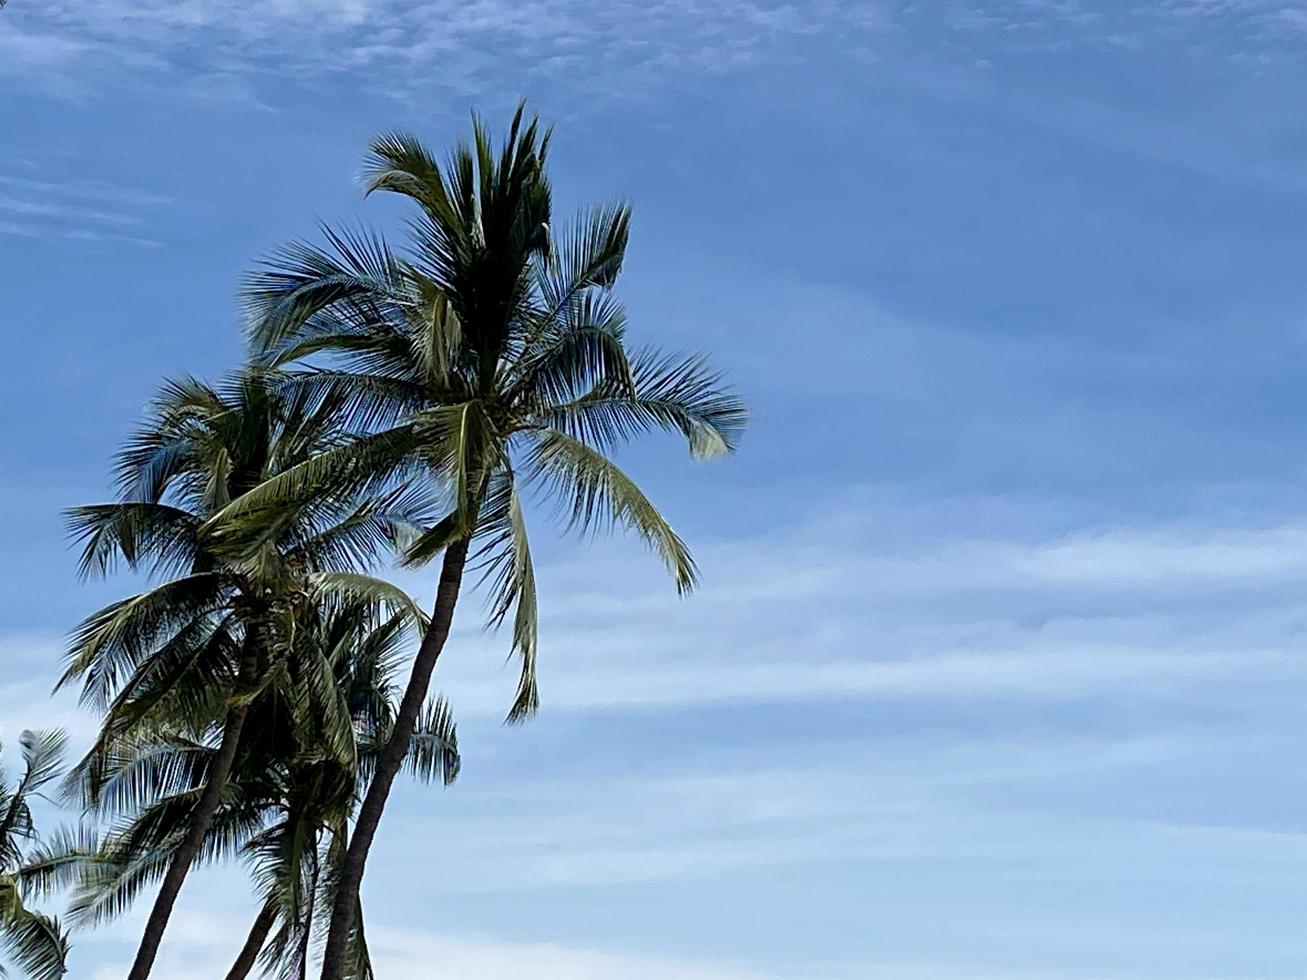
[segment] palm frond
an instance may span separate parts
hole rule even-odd
[[[280,382],[284,389],[317,401],[332,401],[337,405],[342,424],[355,431],[365,432],[397,426],[410,414],[422,408],[428,398],[424,388],[411,379],[367,370],[345,370],[326,368],[310,368],[282,373]],[[360,359],[350,358],[350,364],[357,364]]]
[[[551,317],[560,314],[583,292],[594,287],[608,289],[613,286],[621,270],[629,238],[631,208],[624,202],[616,202],[590,208],[577,217],[567,235],[555,239],[549,254],[537,267],[537,274],[543,299]]]
[[[157,800],[201,789],[216,749],[213,745],[171,732],[151,732],[146,734],[124,735],[101,741],[70,773],[65,788],[65,796],[96,814],[108,816],[132,814],[141,811]]]
[[[416,136],[399,130],[382,135],[373,141],[364,167],[365,193],[384,191],[402,194],[416,202],[442,227],[450,230],[461,229],[467,216],[462,210],[463,196],[451,197],[441,166]],[[459,170],[462,166],[456,162],[453,169]]]
[[[623,307],[609,294],[596,295],[588,292],[571,301],[559,321],[542,327],[529,338],[508,384],[508,400],[525,406],[566,404],[584,396],[600,386],[606,391],[631,397],[635,396],[634,377],[623,342],[627,322]]]
[[[417,630],[424,629],[427,621],[426,615],[409,594],[397,586],[377,578],[356,573],[336,572],[318,572],[309,577],[310,585],[321,595],[342,598],[364,600],[378,604],[393,614],[403,617],[404,625]]]
[[[722,375],[710,369],[701,356],[662,355],[647,351],[633,357],[631,367],[632,391],[602,379],[586,395],[545,408],[539,413],[540,424],[558,428],[596,448],[608,451],[653,430],[680,431],[686,438],[694,458],[710,458],[735,452],[748,419],[748,410],[737,396],[723,386]]]
[[[206,528],[223,547],[247,551],[277,538],[297,517],[301,508],[323,497],[346,497],[403,478],[412,467],[411,454],[415,446],[414,425],[405,424],[331,448],[284,470],[235,499],[208,519]]]
[[[163,875],[182,837],[202,788],[162,798],[128,820],[115,826],[102,841],[96,857],[85,864],[69,903],[69,916],[74,926],[97,926],[111,922],[128,911],[136,899]],[[202,865],[237,856],[246,843],[266,822],[266,808],[238,801],[218,807],[195,863]]]
[[[411,339],[411,351],[417,377],[423,381],[428,389],[454,389],[455,379],[453,371],[463,339],[462,323],[450,301],[448,293],[426,277],[413,270],[409,275],[416,295],[410,309],[409,328]]]
[[[404,268],[378,234],[342,232],[322,228],[332,248],[328,250],[303,242],[292,243],[275,253],[243,281],[241,293],[249,333],[256,352],[267,363],[276,364],[288,361],[287,345],[306,340],[305,332],[322,340],[360,335],[365,328],[374,333],[392,319],[392,308],[404,302]]]
[[[125,502],[73,508],[66,513],[66,527],[75,542],[82,545],[78,573],[84,578],[102,576],[112,571],[118,558],[133,570],[142,569],[151,574],[183,573],[192,569],[198,556],[197,534],[200,522],[194,515],[186,511],[155,502]]]
[[[40,898],[48,897],[55,892],[74,886],[86,873],[87,867],[96,861],[100,852],[100,835],[94,826],[83,824],[73,827],[62,827],[47,835],[30,850],[18,872],[18,882],[24,893]]]
[[[6,790],[6,805],[0,813],[0,844],[7,850],[13,850],[15,837],[32,838],[35,834],[30,805],[31,798],[40,796],[44,787],[59,777],[68,740],[67,734],[60,729],[29,731],[21,732],[19,743],[24,765],[23,774],[12,791]]]
[[[442,698],[435,698],[426,703],[416,722],[409,753],[405,759],[405,767],[415,776],[425,782],[438,780],[449,786],[455,781],[461,768],[461,757],[459,753],[456,727],[447,702]]]
[[[0,920],[0,936],[8,959],[19,967],[30,980],[59,980],[66,972],[66,960],[68,952],[68,942],[57,920],[20,907],[17,911]]]
[[[159,502],[169,486],[189,468],[193,470],[211,462],[219,445],[203,436],[206,430],[230,414],[233,408],[215,388],[194,378],[188,376],[166,380],[153,403],[150,416],[129,440],[115,460],[115,481],[122,500],[129,502]]]
[[[485,539],[476,556],[484,571],[483,581],[491,587],[490,625],[497,628],[512,612],[513,616],[512,648],[520,660],[520,674],[517,692],[507,720],[512,724],[531,716],[538,709],[538,691],[536,677],[536,660],[538,629],[538,613],[535,575],[520,496],[512,471],[506,469],[492,478],[478,525],[478,534]]]
[[[599,529],[619,523],[632,530],[661,557],[675,581],[679,593],[687,594],[697,582],[697,569],[685,544],[629,476],[598,451],[560,431],[549,430],[536,435],[525,465],[533,481],[544,486],[561,500],[570,501],[565,509],[570,527],[582,530]]]
[[[493,473],[506,459],[505,448],[492,420],[479,400],[461,404],[424,411],[415,422],[415,432],[422,441],[423,453],[429,466],[448,486],[453,505],[451,513],[412,542],[401,558],[406,565],[414,566],[426,563],[453,541],[475,531],[477,510],[483,490]]]
[[[68,741],[67,732],[57,729],[23,731],[19,740],[24,766],[24,774],[20,781],[18,795],[36,795],[59,775]]]
[[[219,572],[204,572],[172,580],[130,598],[113,603],[88,617],[75,631],[65,658],[67,666],[56,688],[61,688],[78,679],[84,679],[83,700],[101,704],[113,692],[124,675],[137,669],[157,644],[164,642],[173,634],[217,611],[225,603],[229,580]]]

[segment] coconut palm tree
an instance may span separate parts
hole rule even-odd
[[[626,317],[612,290],[622,266],[628,238],[630,210],[621,204],[591,208],[565,233],[554,230],[545,164],[550,136],[518,109],[505,144],[496,152],[483,125],[474,118],[472,144],[459,143],[443,166],[415,137],[396,133],[375,140],[367,164],[368,190],[399,193],[416,206],[410,252],[401,258],[376,234],[327,232],[327,247],[297,243],[250,277],[245,290],[255,351],[268,366],[292,367],[289,389],[340,401],[363,435],[279,474],[218,512],[222,532],[252,548],[278,532],[283,515],[312,500],[328,501],[405,482],[443,492],[444,515],[406,543],[402,557],[413,566],[443,555],[434,610],[414,663],[392,736],[363,801],[342,869],[324,959],[323,980],[341,980],[347,937],[369,848],[451,623],[470,553],[491,588],[491,623],[509,620],[522,674],[509,718],[517,721],[536,710],[536,585],[524,516],[523,493],[532,489],[560,508],[567,525],[582,530],[618,524],[633,531],[664,560],[682,594],[695,585],[696,567],[683,541],[635,483],[609,456],[612,450],[655,429],[682,434],[696,458],[731,453],[746,422],[746,409],[699,356],[668,355],[628,346]]]
[[[103,574],[120,562],[163,581],[88,617],[74,635],[62,684],[81,682],[83,700],[104,712],[100,734],[82,766],[92,786],[105,776],[121,746],[157,732],[183,733],[200,745],[215,738],[218,748],[203,760],[204,784],[192,806],[171,813],[186,829],[172,849],[128,980],[143,980],[149,974],[171,911],[190,867],[202,851],[239,749],[246,716],[261,690],[285,681],[298,610],[328,593],[372,597],[404,610],[412,604],[399,590],[354,572],[391,533],[391,521],[406,503],[397,495],[360,505],[341,497],[313,502],[284,515],[277,533],[235,558],[221,548],[213,519],[228,503],[278,473],[340,444],[339,404],[307,393],[283,395],[260,371],[248,371],[215,387],[188,378],[166,384],[149,420],[117,458],[118,501],[72,510],[68,524],[81,545],[83,574]],[[334,745],[353,746],[347,712],[335,711]],[[331,678],[319,674],[316,682],[325,689]]]
[[[393,724],[396,689],[392,682],[401,649],[420,623],[403,613],[390,615],[378,602],[338,602],[331,599],[302,611],[288,668],[292,683],[266,686],[252,701],[225,795],[211,821],[196,864],[240,856],[252,867],[261,908],[227,978],[245,978],[261,959],[266,973],[288,980],[303,980],[320,926],[317,909],[328,907],[353,808]],[[217,748],[215,742],[156,732],[134,741],[120,740],[106,767],[75,769],[70,782],[75,795],[98,816],[115,822],[103,842],[73,844],[64,851],[64,864],[46,887],[73,886],[72,915],[75,924],[99,925],[125,913],[141,890],[161,878],[183,838]],[[453,782],[460,767],[455,727],[444,701],[430,702],[419,721],[406,763],[420,779]],[[373,976],[360,921],[350,946],[348,978],[362,980]],[[342,702],[349,716],[354,743],[348,753],[333,748],[335,726],[327,721]],[[333,683],[325,688],[312,680],[319,671],[329,672]]]
[[[33,980],[54,980],[64,975],[68,943],[57,921],[26,906],[25,899],[42,877],[45,855],[40,849],[30,804],[50,782],[58,777],[67,740],[64,732],[52,731],[23,731],[19,740],[24,766],[23,774],[11,788],[7,773],[0,767],[0,938],[8,960]],[[0,977],[7,974],[0,964]]]
[[[318,910],[331,908],[348,842],[350,820],[374,770],[377,757],[392,732],[397,691],[393,683],[398,647],[394,619],[358,635],[342,634],[338,617],[325,619],[311,635],[322,656],[335,662],[336,687],[349,707],[355,738],[352,766],[321,751],[322,740],[328,735],[309,699],[308,710],[280,711],[278,717],[295,720],[281,733],[273,726],[263,729],[269,763],[258,782],[269,785],[263,796],[278,809],[277,819],[244,846],[253,867],[264,906],[228,979],[245,977],[264,922],[277,926],[264,936],[261,958],[266,972],[285,980],[305,980],[312,951],[327,930]],[[438,698],[425,706],[409,744],[404,766],[420,780],[452,783],[461,768],[455,727],[446,704]],[[353,980],[372,980],[361,907],[348,940],[345,976]],[[275,762],[289,744],[296,746],[288,763]]]

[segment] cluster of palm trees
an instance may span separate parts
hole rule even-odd
[[[262,265],[242,289],[252,352],[247,367],[215,385],[184,377],[164,384],[147,420],[116,458],[116,500],[70,512],[84,575],[102,575],[121,566],[147,576],[148,588],[90,615],[73,634],[61,685],[75,685],[101,720],[93,745],[62,779],[62,792],[87,815],[81,827],[37,841],[26,799],[57,778],[63,744],[58,734],[23,734],[26,773],[11,792],[0,779],[0,924],[12,962],[36,980],[60,976],[68,947],[59,923],[29,909],[24,899],[66,890],[73,924],[109,921],[151,888],[156,894],[127,980],[146,980],[189,870],[205,862],[239,858],[249,867],[257,901],[249,936],[226,975],[304,978],[319,959],[322,980],[361,980],[372,976],[359,896],[365,864],[392,787],[400,772],[449,783],[460,767],[455,728],[447,704],[428,693],[466,572],[480,574],[492,625],[508,624],[521,673],[507,719],[516,723],[536,711],[537,601],[524,498],[552,503],[565,528],[584,531],[619,525],[634,532],[664,561],[682,594],[694,587],[697,569],[683,541],[610,454],[637,437],[659,429],[681,434],[697,458],[731,453],[746,423],[746,410],[702,359],[628,346],[624,311],[612,292],[626,251],[630,213],[625,204],[591,208],[566,231],[553,227],[546,161],[550,133],[519,109],[498,148],[479,121],[443,162],[405,133],[375,140],[366,163],[367,189],[401,194],[415,206],[408,249],[397,253],[378,234],[326,232],[324,245],[293,244]],[[372,575],[386,557],[414,567],[441,560],[435,602],[429,616],[400,589]]]

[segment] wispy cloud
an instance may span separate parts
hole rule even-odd
[[[1141,862],[1175,882],[1190,880],[1196,869],[1179,858],[1207,852],[1231,879],[1307,870],[1307,833],[1119,813],[1080,813],[1039,799],[1077,781],[1090,787],[1148,781],[1189,758],[1204,740],[1121,743],[1053,738],[1038,746],[1012,740],[982,740],[963,750],[894,738],[879,749],[869,743],[821,746],[837,764],[711,772],[656,778],[552,778],[493,793],[468,788],[441,800],[435,814],[425,792],[403,786],[395,808],[418,839],[455,839],[459,850],[442,861],[449,882],[443,890],[462,894],[554,891],[625,884],[704,881],[788,867],[798,872],[832,862],[881,866],[896,862],[986,862],[1005,867],[1011,876],[1034,882],[1054,863],[1065,872],[1128,873]],[[415,898],[430,890],[416,882],[407,889]]]
[[[1050,700],[1121,692],[1208,703],[1234,678],[1275,677],[1288,684],[1303,680],[1300,582],[1307,573],[1307,528],[1297,525],[1223,530],[1197,524],[1067,532],[1028,530],[1020,539],[992,530],[971,538],[933,532],[921,514],[899,513],[883,501],[862,509],[831,511],[818,523],[700,549],[708,582],[689,603],[679,602],[660,586],[656,570],[618,547],[542,568],[542,689],[546,713],[636,707],[669,709],[704,704],[975,697]],[[512,672],[500,669],[503,640],[466,630],[474,613],[469,609],[441,681],[464,713],[498,713],[506,702]],[[893,533],[896,526],[912,529],[908,540]]]
[[[1307,867],[1307,834],[1193,788],[1214,781],[1237,785],[1250,762],[1301,738],[1298,698],[1307,668],[1298,652],[1307,607],[1295,593],[1305,571],[1307,528],[1297,523],[1242,529],[1167,523],[1065,531],[1016,508],[994,524],[976,504],[890,508],[880,500],[871,521],[862,506],[820,508],[828,517],[701,549],[710,584],[688,604],[663,598],[656,571],[619,546],[598,545],[580,560],[542,562],[544,714],[524,732],[497,726],[511,688],[500,641],[460,625],[438,677],[465,729],[465,773],[450,791],[401,784],[386,819],[398,830],[381,843],[367,892],[384,977],[421,977],[431,961],[456,980],[518,975],[693,980],[861,980],[866,977],[1075,976],[967,960],[978,936],[1018,929],[1056,936],[1064,952],[1114,938],[1137,958],[1219,954],[1225,938],[1177,920],[1147,924],[1031,906],[1029,896],[1060,882],[1145,879],[1168,887],[1290,888]],[[838,963],[743,965],[499,936],[474,937],[425,926],[445,903],[540,903],[547,895],[639,895],[650,888],[703,893],[750,908],[749,881],[816,882],[832,867],[884,881],[936,881],[941,869],[963,869],[988,890],[979,905],[942,887],[881,908],[908,937],[881,950],[850,939]],[[165,977],[229,956],[243,932],[247,884],[234,868],[188,886],[190,915],[170,936]],[[86,942],[78,960],[114,977],[137,923]],[[0,717],[37,720],[47,682],[0,689]],[[9,662],[54,664],[56,643],[17,638],[0,649]],[[413,840],[428,841],[437,875],[395,874]],[[951,941],[933,960],[913,918],[929,909]],[[815,899],[815,915],[839,899]]]
[[[30,634],[0,636],[0,661],[5,667],[5,677],[0,682],[0,735],[6,743],[6,752],[11,751],[21,730],[57,727],[65,729],[79,745],[88,743],[94,731],[94,718],[78,708],[75,692],[67,691],[52,698],[51,692],[56,680],[61,656],[61,644],[48,636]]]
[[[151,209],[169,202],[167,198],[141,190],[88,179],[77,179],[64,182],[12,174],[0,174],[0,234],[80,242],[129,244],[140,247],[158,247],[161,243],[147,234]]]
[[[0,28],[0,66],[21,70],[31,82],[35,71],[93,66],[103,72],[122,67],[148,76],[199,75],[228,78],[249,74],[305,76],[357,72],[373,87],[398,94],[433,87],[458,94],[511,95],[528,83],[557,82],[588,101],[637,96],[704,77],[804,59],[809,42],[864,58],[905,39],[931,49],[964,52],[964,64],[998,55],[1081,47],[1120,51],[1163,46],[1180,52],[1201,43],[1234,56],[1300,48],[1303,20],[1295,4],[1284,2],[1202,3],[1180,2],[1103,10],[1070,0],[1018,0],[981,6],[942,0],[910,4],[817,0],[801,4],[779,0],[664,0],[654,3],[554,0],[453,2],[449,0],[285,0],[272,4],[242,2],[217,6],[194,2],[94,0],[84,3],[13,4]]]
[[[8,188],[12,193],[28,193],[83,200],[101,201],[123,206],[153,206],[170,204],[172,198],[136,188],[124,187],[104,181],[88,178],[78,178],[60,182],[12,175],[0,174],[0,187]]]
[[[615,952],[564,944],[515,942],[484,936],[444,935],[426,930],[405,930],[380,926],[369,927],[369,947],[377,973],[389,980],[429,980],[437,963],[439,976],[448,980],[495,980],[529,976],[536,980],[717,980],[782,980],[777,974],[664,955]],[[234,957],[239,938],[249,924],[234,917],[182,910],[175,915],[161,961],[154,974],[162,980],[187,980],[194,975],[194,963],[218,964]],[[140,916],[133,916],[114,930],[128,942],[135,940]],[[126,962],[101,966],[91,975],[97,980],[120,976]],[[802,980],[825,980],[822,976],[807,975]]]
[[[541,566],[541,678],[545,715],[625,709],[672,711],[706,705],[1017,698],[1037,702],[1121,694],[1195,706],[1218,705],[1229,686],[1247,678],[1292,685],[1307,679],[1307,664],[1299,655],[1307,606],[1297,592],[1307,569],[1307,527],[1295,524],[1239,530],[1180,524],[1069,533],[1029,530],[1021,540],[993,529],[972,538],[930,528],[931,519],[881,501],[758,537],[710,544],[699,551],[708,582],[689,603],[673,597],[652,563],[617,543]],[[464,718],[498,718],[508,702],[513,679],[504,638],[476,630],[476,600],[469,597],[439,681]],[[35,698],[29,681],[0,689],[0,701],[14,706]],[[943,528],[956,519],[947,507],[933,521]],[[424,580],[404,579],[418,596],[426,591]],[[57,641],[23,641],[55,652]],[[49,689],[58,655],[48,654]],[[906,541],[892,530],[910,528]]]
[[[533,0],[527,3],[481,0],[469,3],[356,0],[346,3],[298,0],[269,4],[244,2],[219,8],[200,3],[151,2],[131,4],[113,0],[81,4],[57,3],[10,11],[0,29],[0,44],[27,52],[27,61],[66,67],[82,62],[106,68],[121,65],[192,72],[267,71],[294,74],[365,70],[385,86],[403,86],[412,67],[437,66],[424,83],[458,91],[473,92],[506,70],[518,80],[587,74],[587,85],[629,94],[635,81],[672,77],[676,72],[718,73],[759,61],[778,39],[804,37],[841,30],[874,28],[880,21],[875,9],[847,0],[824,0],[803,6],[754,0],[595,3],[591,0]]]

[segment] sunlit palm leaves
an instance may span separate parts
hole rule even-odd
[[[409,253],[402,258],[376,235],[329,233],[327,248],[297,243],[250,277],[245,293],[255,345],[266,363],[305,365],[289,372],[288,389],[336,399],[364,437],[289,470],[224,509],[233,524],[312,493],[357,492],[370,481],[426,479],[448,508],[445,517],[408,542],[405,557],[411,564],[430,560],[454,539],[471,533],[480,541],[481,559],[490,571],[492,622],[512,618],[524,678],[509,717],[516,719],[535,710],[535,582],[522,519],[521,486],[558,505],[567,526],[583,531],[615,525],[633,530],[663,559],[683,593],[695,585],[695,567],[680,537],[607,454],[651,430],[680,433],[698,458],[733,452],[746,421],[744,408],[701,357],[627,351],[625,312],[611,291],[622,266],[630,230],[630,208],[615,204],[586,210],[567,230],[554,232],[544,168],[549,136],[518,112],[505,145],[496,153],[478,121],[470,144],[459,144],[443,164],[410,135],[393,133],[375,141],[365,170],[369,190],[401,193],[418,204]]]
[[[279,684],[265,686],[252,700],[241,751],[232,771],[229,788],[205,838],[200,861],[242,858],[251,867],[263,916],[260,963],[269,975],[300,980],[325,928],[321,909],[329,908],[335,863],[343,853],[350,813],[394,722],[394,670],[423,621],[414,612],[393,613],[385,597],[340,599],[329,592],[301,607],[295,645],[285,661],[288,676]],[[101,924],[122,915],[137,897],[163,874],[205,783],[206,770],[216,750],[213,739],[198,742],[179,735],[154,734],[129,744],[120,740],[106,770],[92,780],[85,769],[75,772],[71,788],[111,825],[101,842],[69,841],[60,883],[73,885],[71,913],[74,924]],[[413,737],[408,766],[420,779],[452,782],[460,766],[453,718],[442,700],[429,704]],[[372,975],[360,929],[351,980],[365,980]],[[348,746],[335,742],[339,716],[350,736]]]
[[[324,603],[365,600],[417,621],[411,601],[400,590],[359,573],[392,539],[392,528],[410,525],[422,512],[420,499],[402,489],[361,498],[341,494],[300,499],[267,513],[259,542],[231,552],[219,512],[261,484],[338,446],[347,439],[339,399],[277,385],[261,370],[251,369],[215,387],[189,378],[166,384],[148,420],[119,456],[116,474],[120,500],[71,511],[68,526],[81,545],[84,574],[103,574],[119,563],[163,581],[88,617],[73,634],[62,684],[80,682],[83,701],[103,712],[100,734],[79,769],[92,807],[112,778],[124,745],[130,751],[161,733],[212,748],[218,739],[224,747],[203,768],[204,788],[192,786],[187,797],[165,796],[138,818],[132,837],[119,842],[118,885],[102,899],[105,914],[116,914],[142,886],[168,867],[131,977],[140,980],[147,974],[173,902],[191,862],[235,842],[247,816],[226,814],[217,835],[204,829],[216,816],[228,771],[242,750],[241,731],[248,707],[269,689],[280,689],[289,709],[322,722],[318,744],[353,766],[354,730],[333,678],[319,660],[293,657],[304,611]],[[137,780],[151,771],[148,762],[130,771]]]
[[[307,499],[327,500],[394,487],[422,487],[444,506],[443,517],[398,538],[408,564],[421,564],[444,552],[440,597],[414,666],[396,730],[396,740],[414,725],[416,706],[446,639],[468,551],[490,587],[490,622],[511,621],[522,674],[508,720],[519,721],[537,709],[537,594],[521,496],[524,487],[556,505],[567,527],[583,532],[617,525],[632,530],[663,559],[682,594],[695,585],[696,568],[681,538],[609,453],[655,428],[681,434],[697,458],[732,452],[748,418],[744,408],[699,357],[628,353],[626,313],[612,293],[629,242],[630,210],[621,204],[590,209],[563,232],[554,228],[545,166],[550,135],[518,110],[498,151],[477,118],[470,143],[458,143],[443,163],[408,133],[377,138],[364,167],[368,191],[398,193],[416,205],[407,255],[398,255],[376,234],[327,233],[327,247],[297,244],[276,255],[246,283],[245,298],[256,355],[265,364],[287,369],[286,390],[340,404],[357,438],[280,473],[218,511],[231,547],[258,547],[267,537],[267,514]],[[360,810],[366,832],[352,843],[324,965],[323,980],[342,978],[343,941],[366,854],[399,763],[397,740]]]
[[[75,883],[73,915],[86,923],[114,918],[157,881],[164,896],[189,862],[243,856],[254,872],[261,911],[232,976],[244,976],[259,950],[268,971],[301,980],[316,942],[325,939],[323,980],[372,977],[356,893],[391,781],[405,767],[422,779],[454,779],[460,762],[447,707],[425,698],[431,673],[448,636],[464,568],[480,573],[493,626],[508,624],[522,673],[507,718],[519,721],[537,710],[538,597],[526,515],[541,503],[571,532],[631,531],[664,562],[681,594],[696,586],[697,568],[682,538],[612,456],[626,444],[655,431],[681,436],[696,459],[733,453],[747,421],[746,409],[701,356],[631,348],[625,309],[614,294],[630,235],[631,210],[621,203],[588,209],[568,225],[555,226],[546,165],[551,134],[519,110],[498,148],[479,121],[443,160],[407,133],[390,133],[375,140],[364,167],[368,192],[399,193],[415,206],[408,247],[400,253],[374,232],[324,230],[325,245],[292,244],[274,255],[244,288],[255,365],[216,387],[188,378],[170,382],[116,464],[117,501],[78,509],[68,516],[85,575],[104,575],[122,566],[150,577],[149,587],[88,617],[73,635],[64,676],[104,718],[98,738],[73,778],[85,806],[110,822],[103,839],[60,837],[39,854],[44,886]],[[444,557],[435,610],[425,618],[401,591],[365,574],[378,554],[388,550],[409,566]],[[402,636],[422,635],[402,699],[389,681]],[[130,978],[144,980],[162,930],[150,937],[166,900],[159,899]]]
[[[211,520],[223,506],[270,478],[340,443],[339,407],[328,400],[281,392],[261,372],[251,371],[215,388],[190,379],[166,385],[151,418],[120,456],[117,469],[121,501],[72,510],[68,524],[82,547],[82,567],[87,574],[104,573],[117,563],[166,578],[157,585],[94,613],[74,632],[63,683],[81,682],[83,700],[106,713],[97,752],[109,752],[113,740],[141,727],[181,725],[198,738],[221,720],[223,706],[233,694],[242,656],[254,653],[260,676],[244,680],[251,691],[272,670],[297,604],[310,595],[328,592],[376,599],[411,612],[409,597],[383,582],[358,574],[392,538],[392,530],[421,509],[411,495],[391,494],[367,500],[306,501],[279,512],[274,535],[236,556],[222,551],[222,528]]]

